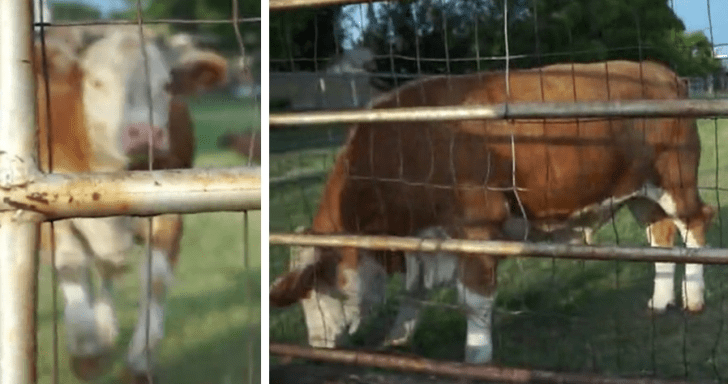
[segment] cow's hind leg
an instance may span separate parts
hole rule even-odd
[[[680,232],[686,247],[691,248],[697,248],[704,247],[706,243],[705,236],[706,232],[715,212],[715,208],[704,204],[700,199],[695,188],[684,188],[662,193],[656,200],[660,206],[672,219],[674,224]],[[691,312],[701,312],[704,306],[704,293],[703,264],[685,264],[685,275],[682,285],[682,307]],[[670,271],[665,265],[665,272],[674,271],[674,265]]]
[[[137,323],[129,347],[127,358],[127,363],[132,375],[143,381],[152,370],[151,364],[154,352],[164,334],[164,322],[166,293],[172,281],[173,271],[179,252],[179,244],[182,233],[182,216],[174,214],[156,216],[152,220],[152,226],[150,243],[151,251],[151,261],[144,255],[145,261],[140,268],[140,304]],[[137,230],[142,237],[148,237],[148,220],[140,220]]]

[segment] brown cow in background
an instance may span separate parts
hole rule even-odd
[[[547,236],[563,242],[580,239],[582,229],[596,229],[608,221],[614,210],[626,205],[646,227],[651,246],[671,247],[677,229],[689,247],[705,246],[705,233],[716,210],[701,201],[696,184],[700,144],[694,119],[680,118],[642,119],[552,119],[358,124],[351,129],[350,138],[337,157],[309,232],[316,234],[364,234],[488,240],[522,240],[527,228],[533,241]],[[465,105],[512,102],[560,102],[651,99],[677,99],[685,97],[684,85],[670,69],[652,62],[609,61],[604,63],[551,65],[540,69],[511,71],[509,79],[510,96],[506,94],[505,74],[500,72],[431,78],[411,83],[372,102],[375,109],[399,107]],[[402,272],[404,264],[391,259],[402,254],[342,248],[292,248],[292,270],[273,283],[269,298],[272,306],[284,306],[302,301],[311,345],[323,347],[339,346],[346,333],[354,332],[373,304],[382,300],[386,272]],[[436,259],[414,253],[406,254],[407,289],[414,290],[455,283],[467,310],[466,362],[485,363],[492,359],[491,319],[496,290],[497,258],[483,254],[481,258],[441,255]],[[674,263],[656,263],[654,295],[647,306],[659,312],[675,301],[673,285]],[[689,311],[700,311],[704,306],[702,265],[687,264],[682,306]],[[394,344],[406,342],[414,331],[418,310],[404,306],[387,341]]]

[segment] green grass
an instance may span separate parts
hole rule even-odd
[[[501,263],[498,273],[499,287],[494,327],[495,343],[495,364],[572,372],[589,372],[612,375],[675,378],[687,377],[692,380],[728,378],[728,280],[723,266],[706,266],[706,310],[700,315],[688,316],[677,311],[654,317],[646,311],[646,304],[652,292],[653,265],[644,263],[512,258]],[[300,181],[271,185],[270,232],[289,231],[300,225],[310,225],[328,169],[332,165],[336,146],[330,146],[327,155],[320,149],[299,151],[271,157],[271,177],[291,177],[304,168],[310,176]],[[436,305],[426,309],[412,345],[405,351],[436,359],[462,360],[466,319],[456,311]],[[708,189],[717,186],[728,189],[728,152],[723,148],[716,153],[716,144],[721,148],[728,138],[728,120],[711,120],[700,120],[698,125],[703,148],[699,173],[699,183],[704,200],[712,204],[728,202],[726,193]],[[386,327],[393,321],[402,286],[399,277],[390,280],[388,304],[351,339],[354,346],[374,346],[380,341]],[[300,306],[271,311],[270,340],[305,344],[306,330]],[[608,224],[597,233],[599,244],[646,245],[644,230],[625,209],[618,212],[614,225]],[[722,208],[719,217],[708,234],[709,245],[713,247],[725,246],[728,241],[728,208]],[[270,246],[271,279],[287,269],[288,248],[280,246]],[[430,300],[436,303],[455,303],[456,294],[452,289],[432,293]],[[678,266],[676,282],[680,281],[681,270]]]
[[[238,212],[225,212],[185,215],[180,257],[175,272],[174,282],[168,294],[166,311],[165,336],[158,350],[156,383],[244,383],[251,377],[253,383],[260,382],[260,246],[260,211],[250,211],[248,233],[248,265],[246,269],[243,256],[243,214]],[[192,115],[195,120],[198,143],[197,167],[213,167],[242,165],[245,161],[235,153],[218,151],[215,147],[217,136],[227,131],[240,131],[250,127],[259,129],[258,116],[252,104],[212,97],[192,101]],[[101,383],[119,383],[127,347],[137,318],[139,283],[139,259],[145,256],[142,247],[137,247],[134,252],[132,268],[117,281],[115,302],[121,331],[114,357],[115,364],[112,372],[94,382]],[[50,266],[41,265],[40,276],[38,371],[41,383],[50,383],[53,363],[51,281]],[[70,370],[65,345],[61,308],[59,312],[60,360],[59,369],[60,383],[79,383]],[[63,300],[59,297],[59,309]]]
[[[240,100],[222,95],[214,95],[189,101],[189,105],[194,120],[197,143],[197,153],[199,157],[220,152],[216,147],[218,137],[227,132],[242,132],[251,130],[260,131],[260,112],[254,102],[246,100]]]

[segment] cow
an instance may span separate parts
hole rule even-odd
[[[645,227],[651,246],[670,247],[678,230],[688,247],[704,247],[706,231],[716,210],[702,201],[696,186],[700,144],[694,119],[682,118],[639,119],[625,118],[471,120],[454,122],[364,123],[353,126],[325,184],[318,210],[307,233],[412,236],[440,239],[504,240],[545,239],[572,243],[609,221],[617,209],[626,205]],[[272,308],[302,302],[311,346],[332,348],[341,345],[348,333],[353,333],[374,305],[383,299],[383,282],[388,274],[406,272],[407,289],[414,291],[455,283],[467,313],[466,363],[486,363],[492,360],[491,320],[495,297],[497,257],[486,255],[439,254],[439,261],[428,259],[432,255],[322,247],[292,247],[291,270],[273,281],[269,298]],[[499,72],[434,77],[412,82],[373,101],[372,109],[421,106],[470,105],[512,102],[557,102],[684,98],[687,90],[674,72],[660,64],[652,62],[610,61],[585,64],[557,64],[529,70],[512,70],[509,75]],[[675,302],[673,281],[674,263],[655,263],[654,292],[647,308],[660,313]],[[682,289],[682,305],[688,312],[702,311],[704,304],[703,265],[687,264]],[[402,344],[411,336],[418,312],[407,304],[401,310],[385,343]]]
[[[195,146],[192,122],[188,108],[182,96],[225,84],[227,71],[225,59],[212,53],[182,60],[170,69],[160,47],[152,41],[145,41],[146,70],[141,38],[131,30],[108,32],[79,53],[77,48],[57,39],[36,45],[34,64],[37,79],[39,163],[43,172],[73,173],[78,172],[114,172],[124,170],[149,169],[148,152],[152,152],[154,169],[192,167]],[[49,223],[41,226],[41,249],[45,256],[55,246],[55,267],[58,272],[60,290],[65,301],[64,316],[67,344],[73,371],[81,379],[88,380],[103,374],[111,365],[110,358],[119,332],[112,299],[112,280],[126,269],[134,241],[151,235],[151,265],[141,267],[139,315],[126,358],[128,371],[134,379],[143,382],[152,371],[153,352],[163,337],[165,293],[169,286],[177,259],[182,231],[181,215],[170,214],[154,217],[149,231],[144,220],[127,217],[81,218],[55,221],[52,238]],[[89,275],[93,266],[101,279],[97,293],[93,293]],[[151,109],[147,98],[147,73],[150,87]],[[147,267],[151,267],[151,282],[147,281]],[[150,316],[148,330],[146,319],[147,311]],[[145,346],[149,335],[149,353]],[[41,48],[46,47],[45,61]]]

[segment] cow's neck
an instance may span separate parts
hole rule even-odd
[[[345,157],[349,155],[348,145],[339,153],[333,169],[329,175],[322,196],[319,208],[314,218],[311,229],[315,233],[340,233],[344,232],[344,228],[341,213],[342,196],[346,180],[346,161]]]

